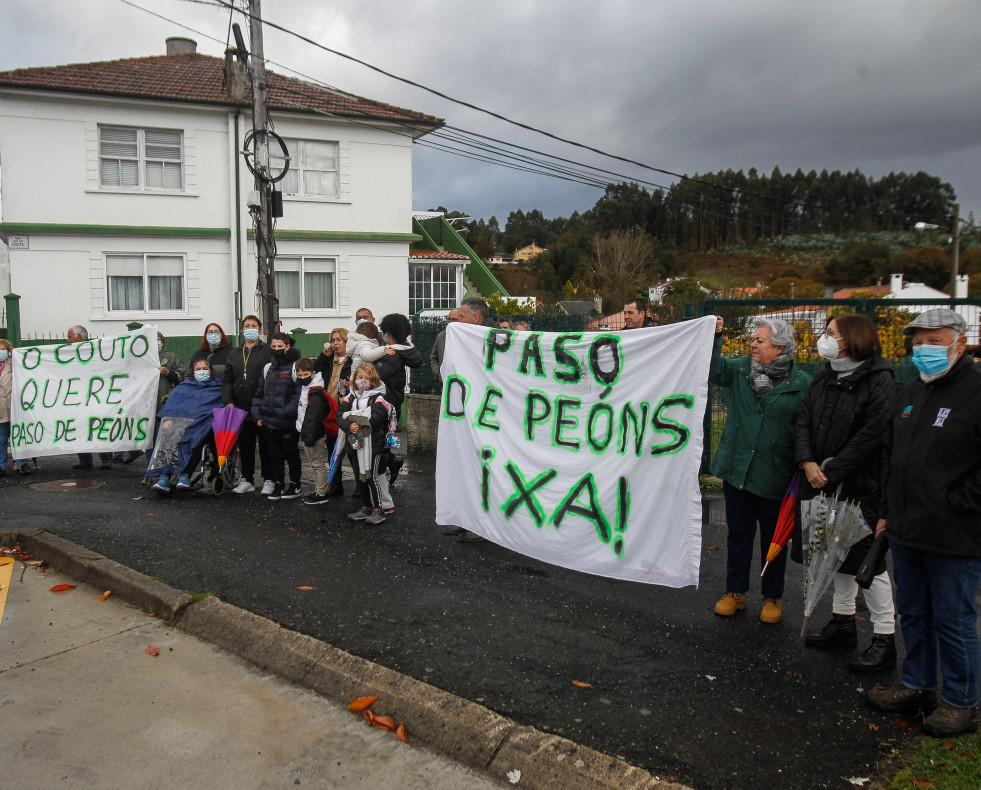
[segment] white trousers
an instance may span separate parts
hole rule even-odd
[[[895,630],[895,610],[891,582],[888,571],[884,572],[874,577],[870,589],[863,591],[875,634],[893,634]],[[855,580],[854,575],[837,573],[834,578],[833,614],[852,615],[856,613],[856,602],[859,586]]]

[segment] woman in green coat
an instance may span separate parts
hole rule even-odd
[[[781,319],[760,319],[754,331],[750,357],[728,358],[721,355],[723,318],[718,317],[709,381],[712,385],[728,388],[726,424],[711,469],[712,474],[722,479],[728,529],[726,592],[715,606],[716,615],[731,616],[746,608],[754,543],[759,532],[761,568],[773,536],[782,499],[794,470],[795,460],[794,444],[796,415],[812,378],[794,365],[796,346],[793,326]],[[767,568],[761,584],[764,603],[760,617],[764,623],[778,623],[781,618],[787,552],[782,552]]]

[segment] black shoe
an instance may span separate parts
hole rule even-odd
[[[850,659],[848,666],[852,671],[861,672],[882,672],[894,669],[897,662],[897,653],[895,645],[895,639],[893,634],[875,634],[869,646],[866,650]]]
[[[404,459],[398,455],[392,454],[389,464],[389,485],[394,485],[397,478],[404,463]]]
[[[31,470],[30,467],[25,465],[26,466],[18,467],[18,473],[25,476],[31,474]]]
[[[267,501],[277,501],[281,499],[283,494],[283,485],[280,483],[276,483],[272,492],[267,497]]]
[[[122,459],[122,463],[125,465],[128,465],[132,463],[143,454],[143,450],[131,450],[133,451],[128,451]]]
[[[465,529],[461,534],[457,536],[457,540],[461,542],[468,543],[486,542],[486,538],[485,538]]]
[[[0,478],[1,478],[5,477],[6,473],[7,472],[3,469],[0,469]]]
[[[461,535],[467,531],[464,528],[456,526],[448,526],[443,528],[443,534],[451,536],[457,536]]]
[[[281,499],[292,499],[300,497],[302,493],[300,485],[291,482],[285,486],[280,496]]]
[[[327,504],[329,501],[328,493],[320,494],[313,493],[304,498],[304,505],[318,505]]]
[[[857,629],[854,615],[847,615],[833,614],[831,619],[818,633],[808,633],[805,639],[805,645],[820,649],[830,649],[834,648],[845,649],[854,648],[857,644]]]

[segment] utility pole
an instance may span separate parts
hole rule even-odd
[[[258,285],[262,306],[261,311],[266,337],[278,330],[279,310],[275,287],[275,262],[276,248],[274,236],[274,221],[272,209],[272,183],[266,175],[269,168],[269,117],[267,103],[260,0],[249,0],[249,18],[252,92],[253,96],[253,133],[252,138],[254,162],[255,187],[259,194],[260,205],[256,216],[254,211],[258,272]]]
[[[956,293],[959,268],[960,223],[959,212],[959,204],[954,204],[953,209],[952,249],[951,278],[950,292],[952,301],[956,297]]]

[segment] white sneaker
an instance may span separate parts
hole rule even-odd
[[[239,494],[254,492],[255,488],[253,484],[243,477],[241,478],[233,489],[233,492]]]
[[[274,481],[270,480],[265,480],[262,487],[261,491],[261,495],[268,496],[274,492],[275,485]]]

